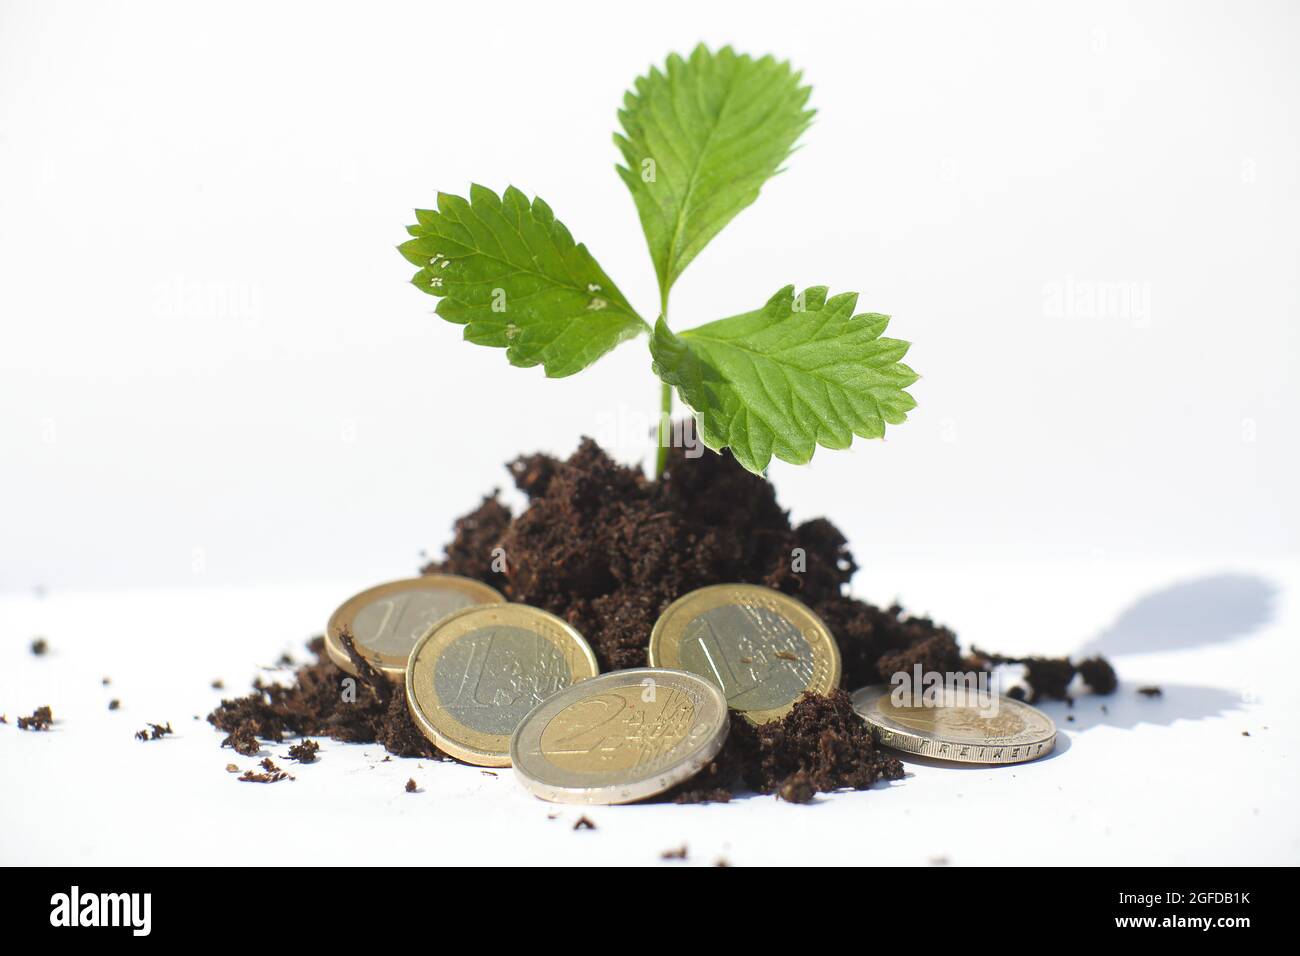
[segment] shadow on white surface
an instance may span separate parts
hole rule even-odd
[[[1258,575],[1239,573],[1219,573],[1179,582],[1141,597],[1123,611],[1111,625],[1084,645],[1078,656],[1100,653],[1117,655],[1193,648],[1240,638],[1262,628],[1272,620],[1280,588],[1275,583]]]

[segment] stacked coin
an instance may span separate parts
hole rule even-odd
[[[418,728],[443,751],[468,763],[485,766],[510,766],[510,737],[526,715],[553,694],[600,672],[594,654],[583,637],[563,620],[538,608],[509,603],[466,608],[432,625],[411,650],[406,670],[405,687],[409,709]]]
[[[904,751],[952,762],[998,764],[1016,763],[1037,759],[1051,752],[1055,744],[1056,728],[1051,718],[1036,708],[1016,700],[991,694],[960,694],[946,688],[941,701],[917,703],[908,697],[896,696],[891,685],[874,685],[853,693],[854,710],[875,729],[881,744]]]
[[[575,685],[552,696],[527,715],[512,736],[510,754],[517,778],[529,791],[544,799],[565,803],[604,804],[626,803],[660,794],[693,776],[716,756],[726,739],[729,723],[726,701],[717,686],[695,674],[659,668],[639,668],[612,672]]]
[[[351,634],[355,651],[370,665],[395,682],[403,680],[410,652],[418,639],[433,625],[451,613],[470,606],[502,603],[506,599],[493,588],[475,580],[454,575],[432,574],[417,578],[395,581],[367,589],[348,599],[330,616],[325,633],[325,648],[330,659],[343,670],[356,676],[357,669],[343,644],[342,635],[345,630]]]
[[[701,588],[678,599],[665,610],[652,630],[648,656],[652,666],[684,669],[713,681],[724,693],[728,706],[758,725],[782,717],[806,691],[825,695],[839,685],[841,664],[838,648],[828,628],[813,611],[789,595],[757,585],[729,584]]]

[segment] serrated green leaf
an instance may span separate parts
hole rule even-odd
[[[848,448],[854,437],[883,438],[886,424],[900,425],[915,402],[905,389],[919,378],[901,361],[910,346],[904,341],[880,337],[890,319],[880,314],[853,315],[857,293],[846,293],[827,298],[827,287],[811,287],[797,297],[791,285],[775,294],[763,308],[675,334],[660,319],[650,340],[655,372],[696,412],[701,439],[714,451],[728,446],[742,466],[761,475],[773,456],[798,465],[809,462],[817,444],[834,449]]]
[[[562,377],[581,371],[624,340],[650,329],[582,244],[577,243],[540,197],[530,202],[522,192],[510,186],[500,198],[490,189],[474,184],[468,198],[439,193],[437,210],[416,210],[417,224],[407,228],[413,237],[398,248],[419,270],[411,280],[419,289],[440,298],[436,311],[445,320],[466,326],[463,338],[476,344],[504,348],[511,363],[522,368],[542,364],[548,377]]]
[[[756,60],[725,47],[713,54],[701,44],[685,59],[673,54],[662,71],[656,68],[636,80],[619,113],[624,134],[613,137],[626,164],[617,170],[633,195],[664,297],[687,265],[728,222],[757,198],[761,185],[777,172],[814,114],[805,108],[810,92],[790,65],[767,56]]]

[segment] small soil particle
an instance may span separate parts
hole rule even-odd
[[[661,853],[661,859],[668,860],[686,860],[688,857],[688,846],[684,844],[677,848],[666,850]]]
[[[17,718],[16,724],[19,730],[42,731],[48,731],[53,722],[52,712],[50,706],[42,706],[35,709],[30,716]]]
[[[1083,660],[1078,665],[1078,671],[1085,684],[1096,694],[1105,695],[1113,693],[1118,688],[1118,679],[1113,667],[1105,658],[1098,656]]]
[[[414,793],[418,791],[418,786],[416,782],[413,778],[409,778],[405,785],[405,791],[408,793]]]
[[[577,820],[573,826],[573,830],[596,830],[597,828],[596,824],[586,816],[582,816]]]
[[[304,764],[316,762],[320,745],[315,741],[306,739],[298,744],[291,746],[288,750],[288,758]]]
[[[1151,685],[1139,687],[1137,691],[1139,694],[1149,698],[1158,698],[1163,696],[1163,690],[1158,686]]]
[[[119,709],[121,705],[120,700],[115,698],[109,701],[108,706],[109,711],[115,711]]]
[[[147,742],[157,740],[174,733],[169,722],[165,724],[150,723],[147,728],[136,732],[134,736],[138,740]]]
[[[236,764],[232,763],[228,763],[225,768],[227,772],[232,773],[240,773],[239,768]]]
[[[280,768],[268,757],[260,761],[261,772],[250,769],[238,778],[241,782],[274,783],[286,779],[295,779],[289,774]]]
[[[211,682],[211,688],[215,690],[220,690],[224,689],[225,685],[223,680],[219,679],[216,679]]]
[[[41,636],[33,640],[30,645],[30,651],[35,656],[43,656],[47,654],[49,650],[49,645],[47,640]]]
[[[244,756],[255,756],[261,749],[259,741],[249,726],[245,725],[237,728],[229,734],[222,742],[222,746],[229,746],[237,753]]]

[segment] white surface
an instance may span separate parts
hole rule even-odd
[[[254,763],[217,747],[221,735],[199,720],[220,696],[207,685],[216,676],[237,692],[259,662],[270,664],[364,581],[297,589],[126,592],[0,597],[0,707],[11,723],[0,727],[0,863],[479,863],[646,864],[685,842],[692,862],[920,864],[930,863],[1161,864],[1300,864],[1296,760],[1299,566],[1278,564],[1205,565],[1191,562],[1158,566],[922,568],[875,576],[864,594],[880,602],[896,595],[958,627],[966,641],[1014,652],[1075,652],[1089,643],[1135,651],[1114,657],[1124,683],[1112,698],[1080,697],[1074,709],[1051,705],[1063,735],[1056,755],[1032,764],[1001,768],[952,768],[910,762],[906,779],[865,793],[840,793],[797,807],[754,796],[715,806],[555,807],[529,797],[504,770],[496,778],[466,766],[405,759],[383,763],[380,747],[324,742],[319,764],[297,768],[280,759],[288,744],[269,749],[298,779],[270,785],[242,784],[223,767]],[[13,718],[47,702],[59,720],[51,733],[18,732]],[[171,721],[177,736],[142,745],[131,735],[148,721]],[[53,650],[39,660],[27,653],[27,641],[36,633],[47,635]],[[1149,681],[1164,686],[1163,700],[1140,698],[1134,688]],[[598,830],[574,833],[571,824],[585,812]],[[409,776],[423,788],[414,795],[402,790]],[[112,696],[124,702],[118,713],[105,709]]]
[[[680,328],[757,306],[785,282],[860,290],[862,309],[893,314],[891,334],[912,341],[918,406],[911,423],[851,452],[819,452],[811,469],[773,468],[795,517],[831,514],[866,564],[1131,560],[1171,555],[1296,555],[1300,325],[1300,9],[1294,2],[871,2],[439,3],[0,2],[0,589],[236,585],[387,578],[408,571],[418,547],[440,548],[449,522],[505,477],[501,462],[537,448],[567,453],[584,431],[611,440],[629,461],[648,454],[642,422],[658,402],[644,342],[627,343],[586,373],[558,383],[508,365],[500,351],[469,346],[407,282],[412,268],[394,251],[415,208],[476,181],[540,193],[644,313],[655,307],[653,275],[630,197],[613,171],[615,111],[635,75],[699,40],[792,59],[813,86],[818,118],[783,174],[692,264],[674,293],[671,321]],[[1133,292],[1099,307],[1090,295]]]

